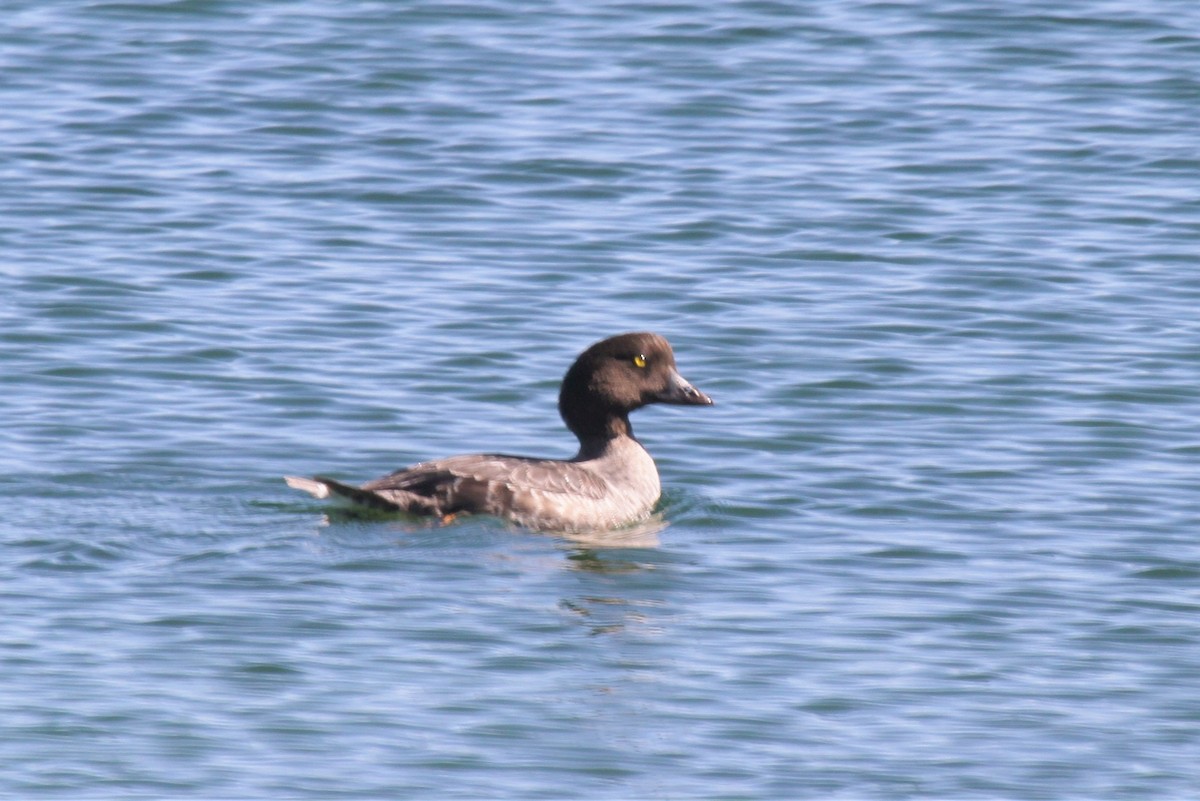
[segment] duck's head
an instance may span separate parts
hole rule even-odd
[[[559,398],[559,411],[566,425],[581,438],[629,433],[627,417],[629,412],[651,403],[664,403],[682,405],[712,405],[713,401],[683,378],[677,370],[673,351],[666,339],[654,333],[639,332],[618,335],[593,344],[578,357],[565,376]]]

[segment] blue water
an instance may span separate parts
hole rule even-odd
[[[696,3],[62,2],[6,4],[0,57],[0,797],[79,798],[1194,798],[1200,786],[1200,5],[1187,1],[971,4],[967,2]],[[441,529],[403,520],[334,518],[279,477],[320,472],[359,482],[416,460],[476,449],[568,457],[575,447],[554,412],[557,382],[577,352],[601,336],[644,328],[669,337],[685,375],[718,402],[712,409],[647,408],[633,418],[664,479],[663,531],[578,542],[475,518]]]

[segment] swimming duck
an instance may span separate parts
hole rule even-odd
[[[335,496],[364,507],[451,519],[458,514],[484,514],[500,517],[527,528],[546,531],[586,531],[619,527],[649,516],[662,491],[654,460],[632,433],[628,413],[649,404],[711,405],[713,401],[683,378],[677,370],[673,351],[666,339],[654,333],[638,332],[609,337],[590,346],[577,358],[563,379],[557,407],[564,422],[579,440],[579,452],[570,460],[544,459],[498,454],[461,455],[412,465],[356,487],[325,477],[285,477],[286,484],[321,499]]]

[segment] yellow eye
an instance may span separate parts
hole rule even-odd
[[[636,367],[641,368],[646,367],[647,361],[645,355],[638,355],[633,357],[633,363]]]

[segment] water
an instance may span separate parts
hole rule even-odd
[[[0,596],[0,796],[26,798],[1186,798],[1200,789],[1200,381],[1199,7],[1190,2],[972,3],[370,3],[84,2],[8,3],[0,39]],[[633,424],[659,463],[666,491],[657,541],[574,542],[477,519],[439,530],[395,520],[325,520],[321,505],[284,487],[281,474],[322,472],[361,481],[414,460],[481,448],[562,457],[574,451],[553,410],[557,381],[579,349],[612,332],[649,328],[672,339],[684,374],[717,400],[713,409],[645,409]]]

